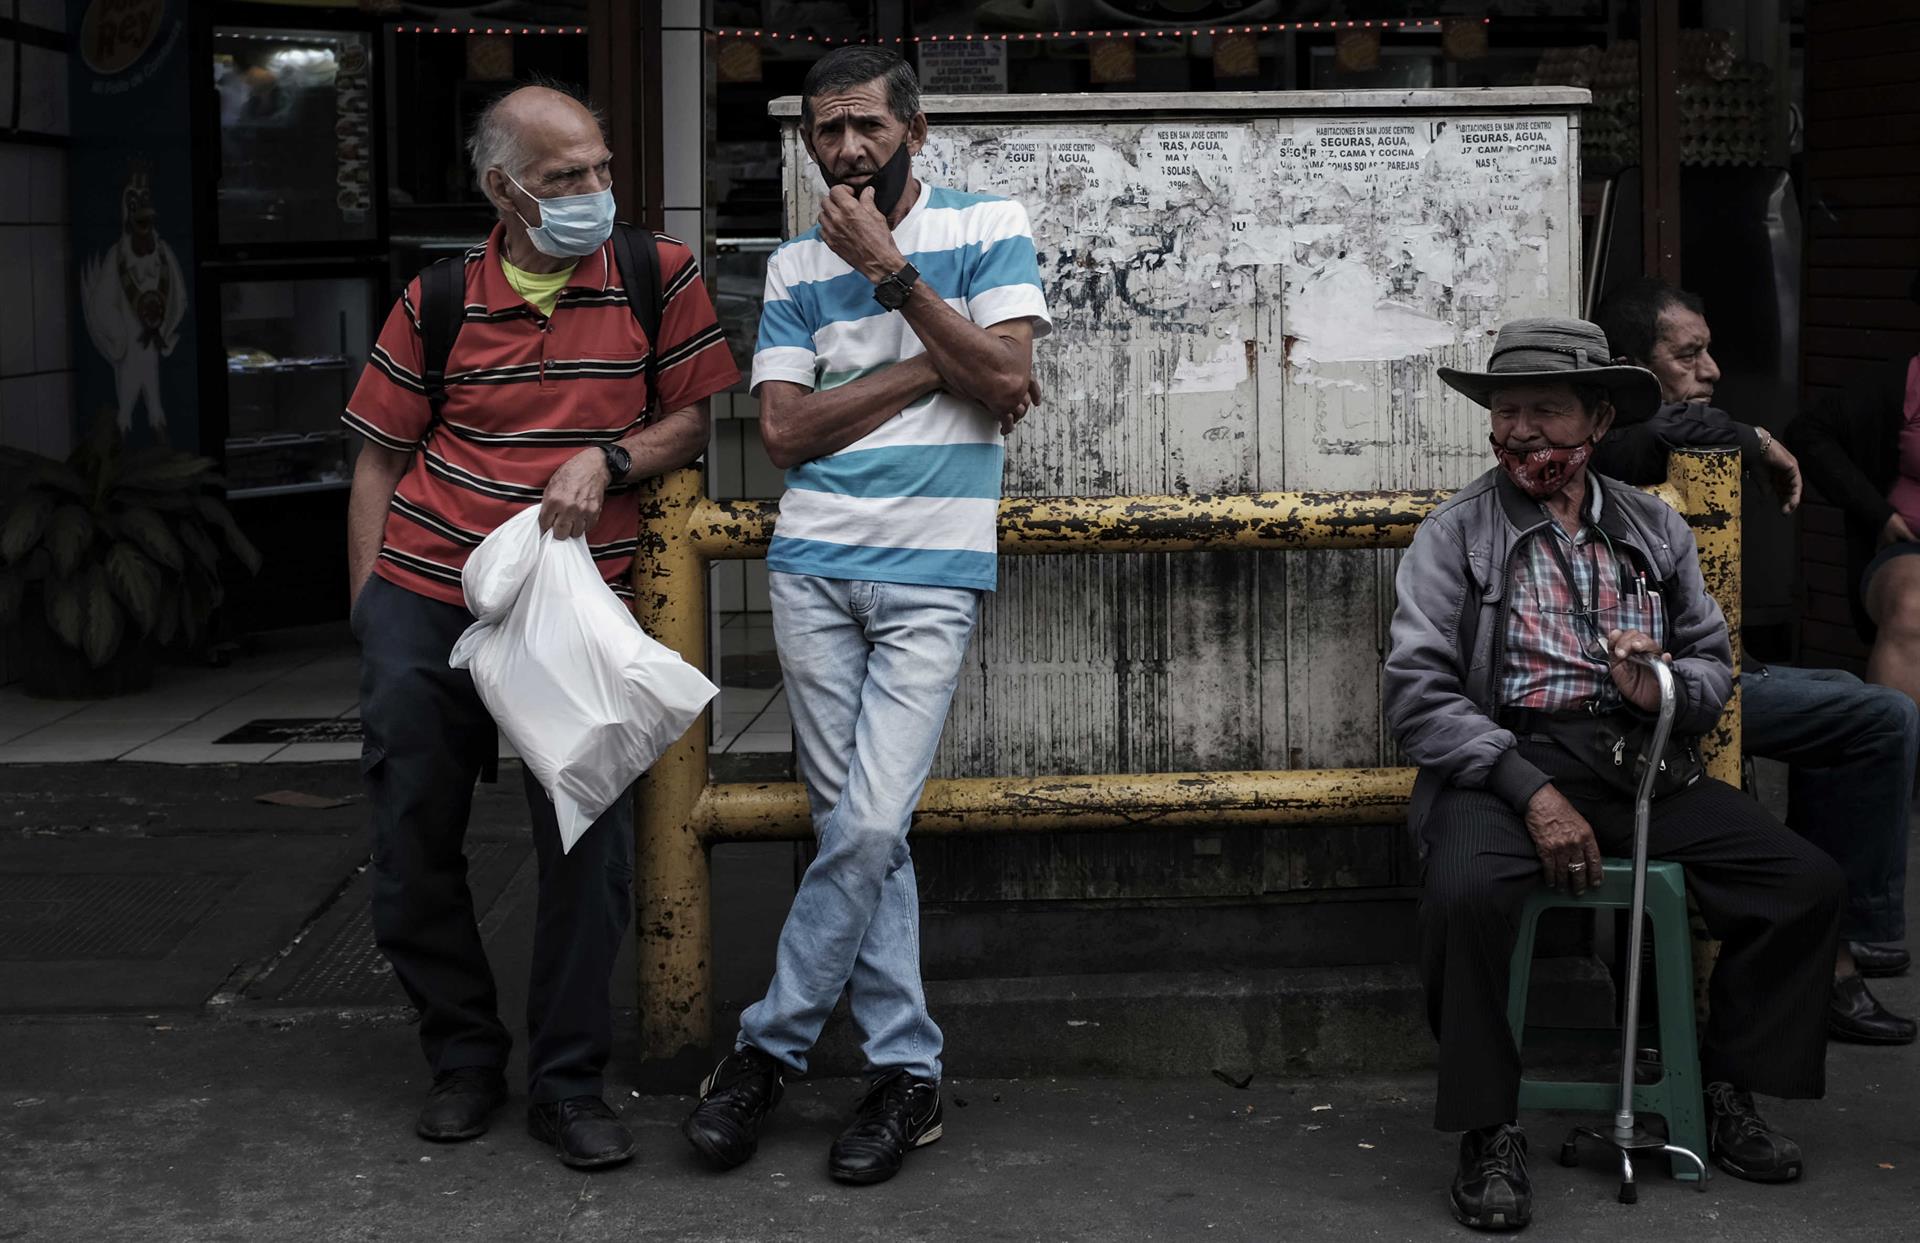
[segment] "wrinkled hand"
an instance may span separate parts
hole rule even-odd
[[[1026,397],[1011,410],[1000,414],[1000,430],[1002,435],[1009,435],[1032,407],[1042,404],[1042,391],[1037,379],[1030,379],[1027,388]]]
[[[818,220],[822,239],[834,253],[869,280],[876,283],[902,268],[907,262],[895,243],[890,226],[874,204],[874,190],[869,186],[857,194],[847,185],[837,185],[831,189],[821,208]]]
[[[1671,666],[1672,656],[1663,651],[1658,643],[1641,631],[1609,630],[1606,639],[1610,673],[1615,685],[1626,700],[1643,711],[1657,712],[1659,708],[1659,686],[1654,674],[1633,656],[1641,653],[1654,654]]]
[[[1525,823],[1541,860],[1545,882],[1556,889],[1566,884],[1576,896],[1590,887],[1598,887],[1603,881],[1602,858],[1590,825],[1563,795],[1548,783],[1532,794],[1525,816]]]
[[[1900,514],[1896,513],[1891,515],[1882,529],[1878,541],[1879,547],[1885,547],[1898,542],[1916,542],[1916,536]]]
[[[1768,468],[1777,494],[1782,498],[1782,512],[1791,514],[1800,505],[1803,487],[1801,471],[1796,458],[1777,438],[1771,438],[1762,459]]]
[[[585,535],[598,520],[610,481],[610,471],[604,454],[596,448],[590,448],[570,459],[555,472],[543,493],[539,522],[543,531],[551,531],[554,538],[563,540]]]

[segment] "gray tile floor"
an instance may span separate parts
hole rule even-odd
[[[133,695],[99,701],[51,701],[28,698],[19,687],[0,688],[0,764],[82,763],[118,760],[165,764],[304,763],[348,760],[359,756],[359,742],[219,744],[215,740],[253,721],[280,718],[351,718],[358,715],[358,651],[341,628],[323,627],[258,636],[250,651],[225,668],[162,668],[152,689]],[[756,668],[763,682],[772,666],[773,641],[770,621],[766,613],[735,613],[722,618],[720,648],[723,690],[712,715],[714,753],[790,752],[791,723],[782,687],[726,685],[728,669]],[[503,737],[501,755],[513,757],[512,747]]]

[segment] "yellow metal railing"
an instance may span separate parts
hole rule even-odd
[[[807,797],[799,783],[711,783],[705,719],[668,751],[642,780],[636,795],[636,909],[641,1057],[660,1062],[705,1049],[711,1039],[711,909],[708,847],[719,842],[805,840],[812,834]],[[913,820],[914,833],[978,833],[1382,823],[1404,818],[1413,769],[1354,769],[941,779],[929,782]],[[1038,554],[1403,547],[1445,493],[1429,492],[1284,492],[1225,496],[1006,499],[1001,503],[999,548],[1004,555]],[[688,468],[651,482],[642,496],[635,612],[649,633],[700,668],[707,665],[707,562],[763,556],[778,512],[771,502],[718,502],[701,496],[699,472]],[[1705,583],[1727,614],[1737,645],[1740,593],[1738,456],[1730,451],[1673,453],[1667,483],[1650,490],[1685,515],[1695,532]],[[1739,784],[1737,700],[1702,746],[1710,775]]]

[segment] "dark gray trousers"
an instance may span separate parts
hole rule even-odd
[[[448,667],[450,648],[473,620],[465,609],[422,597],[375,575],[356,604],[351,625],[362,646],[361,714],[365,740],[362,764],[372,818],[373,922],[377,941],[420,1014],[420,1040],[434,1075],[463,1067],[505,1067],[512,1040],[498,1016],[495,984],[477,926],[463,845],[476,780],[497,751],[496,727],[466,672]],[[633,870],[632,801],[621,798],[563,855],[552,805],[529,774],[525,784],[539,871],[538,902],[527,1012],[529,1097],[540,1104],[600,1092],[613,1038],[609,978],[630,918]]]
[[[1688,889],[1721,950],[1709,987],[1710,1019],[1700,1041],[1701,1072],[1707,1081],[1726,1080],[1737,1088],[1791,1099],[1823,1095],[1827,1008],[1845,889],[1840,869],[1829,856],[1779,823],[1756,802],[1718,781],[1703,777],[1691,786],[1653,803],[1648,855],[1682,864]],[[1441,793],[1423,827],[1427,848],[1424,884],[1418,910],[1421,962],[1430,1022],[1441,1047],[1435,1126],[1441,1130],[1462,1131],[1514,1120],[1522,1068],[1505,1010],[1521,905],[1543,884],[1540,860],[1522,817],[1489,791],[1448,788]],[[1632,800],[1609,789],[1560,748],[1523,741],[1521,750],[1590,823],[1603,854],[1630,858],[1633,834]],[[1631,875],[1609,871],[1603,884],[1630,893]]]

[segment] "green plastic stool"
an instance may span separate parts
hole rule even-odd
[[[1662,1075],[1658,1082],[1634,1086],[1634,1111],[1659,1114],[1667,1120],[1669,1142],[1705,1157],[1708,1148],[1695,1029],[1691,935],[1682,867],[1672,862],[1648,861],[1645,910],[1652,927]],[[1543,887],[1529,897],[1523,909],[1511,968],[1509,1020],[1517,1049],[1522,1043],[1535,936],[1540,915],[1548,908],[1631,909],[1632,861],[1609,858],[1602,863],[1610,882],[1579,896]],[[1612,1114],[1618,1106],[1619,1082],[1562,1082],[1521,1079],[1518,1104],[1520,1110],[1578,1110]],[[1698,1181],[1702,1175],[1690,1164],[1670,1157],[1671,1176],[1680,1181]]]

